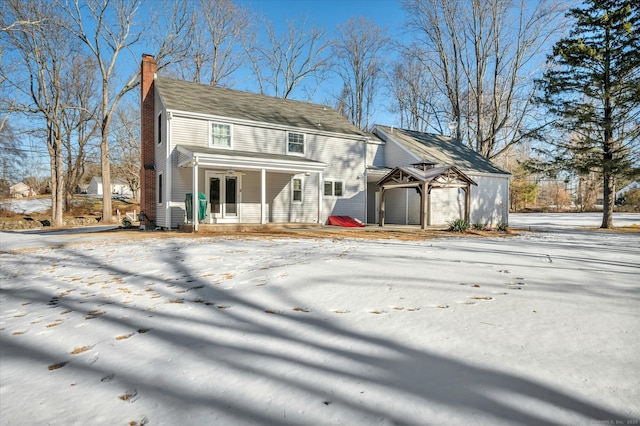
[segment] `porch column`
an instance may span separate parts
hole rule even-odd
[[[322,172],[317,172],[318,178],[318,215],[317,222],[318,224],[322,224],[322,213],[323,195],[324,191],[323,180],[323,176]]]
[[[425,204],[426,196],[423,185],[419,185],[417,188],[419,192],[420,196],[420,225],[421,229],[426,229],[425,222],[426,218],[425,213]]]
[[[421,229],[427,229],[427,226],[430,225],[430,216],[429,218],[430,210],[429,201],[430,193],[428,188],[429,184],[425,182],[421,187]]]
[[[261,224],[265,224],[267,223],[266,212],[266,169],[262,168],[261,171]]]
[[[381,186],[380,191],[380,195],[379,216],[379,226],[382,227],[384,226],[385,212],[385,188]]]
[[[466,187],[462,189],[465,191],[465,220],[468,224],[469,223],[470,219],[470,186],[468,183]]]
[[[199,169],[198,164],[198,159],[199,158],[195,157],[193,162],[192,191],[192,219],[193,231],[197,233],[198,227],[198,219],[199,201],[198,190],[197,192],[198,184],[198,173]]]
[[[427,225],[430,226],[431,224],[431,212],[430,208],[431,200],[430,201],[432,186],[431,188],[430,184],[426,184],[424,188],[425,188],[426,192],[426,197],[427,201],[426,204],[427,215],[426,213],[427,221]]]

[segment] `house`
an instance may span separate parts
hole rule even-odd
[[[617,191],[616,192],[615,198],[616,202],[617,202],[622,199],[622,198],[625,194],[631,190],[636,189],[640,189],[640,182],[636,181],[634,181]]]
[[[132,197],[133,193],[131,189],[127,183],[121,180],[117,179],[113,179],[111,183],[111,194],[115,195],[119,195],[128,197]],[[103,186],[101,177],[97,176],[92,178],[86,190],[86,194],[97,195],[103,195]]]
[[[349,216],[362,222],[377,223],[379,206],[376,202],[384,191],[377,183],[395,167],[404,167],[423,160],[422,151],[411,154],[411,148],[402,147],[407,141],[380,125],[373,134],[362,132],[332,108],[322,105],[277,98],[156,76],[156,61],[151,55],[143,55],[141,67],[141,149],[141,209],[146,221],[144,227],[174,228],[189,221],[197,231],[199,224],[256,224],[279,223],[325,224],[330,216]],[[386,223],[394,223],[394,218],[406,217],[406,202],[395,205],[403,196],[396,196],[396,190],[389,190],[386,199]],[[471,191],[471,217],[486,216],[493,199],[480,202],[493,191]],[[478,178],[486,178],[484,169],[466,168],[474,164],[469,159],[469,164],[450,164],[465,182],[465,191]],[[189,209],[192,194],[197,194],[198,208]],[[492,173],[508,178],[508,174],[491,168]],[[402,158],[394,154],[394,150],[408,151]],[[455,160],[459,158],[437,157],[433,161]],[[492,220],[506,224],[506,215]],[[431,206],[439,202],[431,196]],[[480,207],[484,210],[477,213],[472,209]],[[507,198],[498,200],[508,206]],[[414,223],[400,220],[396,223]],[[474,177],[463,175],[472,172]]]
[[[29,197],[37,195],[37,191],[36,191],[31,187],[23,182],[18,183],[13,185],[9,187],[10,197],[15,198]]]

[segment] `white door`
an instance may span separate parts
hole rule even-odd
[[[209,217],[211,223],[230,223],[239,221],[240,212],[241,176],[218,173],[207,172],[205,186],[206,195],[209,206]]]

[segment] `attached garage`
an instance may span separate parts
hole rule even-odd
[[[488,160],[456,140],[448,137],[382,126],[375,126],[372,132],[383,144],[384,164],[372,164],[368,180],[368,205],[376,208],[375,212],[369,214],[370,222],[382,223],[380,216],[384,215],[383,222],[389,224],[425,225],[424,218],[428,215],[428,226],[441,226],[457,219],[465,219],[470,223],[480,223],[489,227],[508,224],[508,199],[510,174],[494,165]],[[428,208],[423,205],[421,194],[414,183],[407,185],[383,181],[399,169],[410,171],[416,167],[454,171],[463,180],[472,182],[466,191],[460,182],[452,185],[437,185],[430,187]],[[384,212],[381,202],[384,194]]]

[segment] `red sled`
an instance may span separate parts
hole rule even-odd
[[[359,220],[348,216],[329,216],[328,221],[328,225],[338,226],[345,227],[365,227],[365,224]]]

